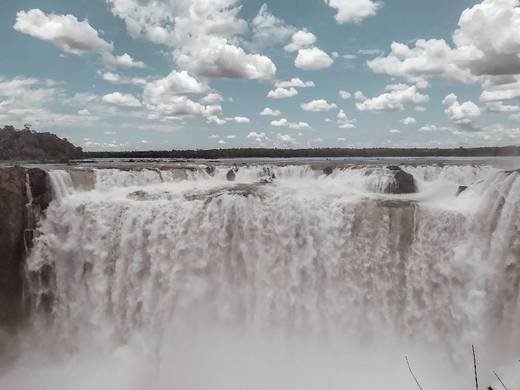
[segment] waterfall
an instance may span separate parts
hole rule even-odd
[[[383,194],[382,189],[388,178],[384,170],[371,167],[339,167],[329,175],[308,166],[271,167],[276,178],[271,184],[260,181],[262,166],[241,167],[232,183],[224,178],[230,167],[218,167],[211,177],[203,167],[185,170],[93,170],[80,180],[74,172],[50,171],[55,198],[46,213],[27,264],[28,287],[36,314],[26,347],[32,351],[34,339],[57,357],[52,370],[66,369],[72,377],[50,377],[49,388],[63,388],[81,378],[80,390],[92,388],[89,370],[98,373],[99,388],[207,389],[272,388],[413,389],[403,358],[412,357],[426,388],[460,388],[471,385],[471,344],[484,353],[481,364],[504,370],[504,379],[520,385],[519,373],[505,366],[516,359],[520,346],[520,174],[487,167],[456,166],[438,167],[404,167],[416,177],[419,193],[408,195]],[[25,368],[39,364],[35,354],[0,385],[19,384]],[[76,356],[73,363],[62,363],[63,356]],[[47,377],[44,370],[37,369],[34,378]],[[458,185],[470,186],[457,197]],[[488,372],[482,379],[494,383]]]
[[[49,172],[49,175],[53,191],[53,196],[57,203],[61,202],[65,198],[70,195],[74,192],[74,188],[70,173],[64,170],[53,170]]]

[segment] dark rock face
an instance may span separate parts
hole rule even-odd
[[[205,170],[208,175],[213,176],[214,176],[215,170],[216,170],[215,166],[208,166],[204,168],[206,169]]]
[[[458,196],[463,192],[466,190],[467,190],[468,186],[459,186],[457,192],[456,196]]]
[[[22,267],[25,256],[24,235],[26,220],[26,206],[27,201],[26,186],[26,171],[19,167],[0,169],[0,214],[1,218],[0,227],[0,328],[12,328],[22,315],[22,290],[23,286],[22,275]]]
[[[334,170],[334,168],[332,167],[327,167],[323,169],[323,173],[328,176],[332,174]]]
[[[37,168],[29,169],[27,172],[29,176],[30,185],[33,199],[33,206],[38,206],[43,213],[47,208],[52,200],[52,191],[50,181],[47,172]]]
[[[394,166],[386,167],[391,173],[394,177],[394,181],[388,185],[385,189],[384,193],[401,194],[405,194],[416,193],[417,189],[413,175],[404,171],[400,167]]]
[[[48,174],[40,169],[26,169],[19,167],[0,168],[0,329],[11,330],[24,318],[23,285],[23,269],[25,258],[32,245],[33,236],[40,217],[44,214],[52,199],[52,193]],[[28,190],[28,184],[32,195],[32,203]]]
[[[236,178],[236,174],[234,169],[230,169],[227,173],[226,175],[226,179],[229,181],[234,181]]]
[[[62,139],[51,133],[40,133],[28,130],[17,130],[11,126],[6,126],[0,129],[0,160],[35,160],[42,161],[47,160],[62,161],[66,161],[77,158],[81,158],[82,154],[81,148],[75,146],[66,139]]]

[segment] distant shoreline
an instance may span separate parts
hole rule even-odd
[[[161,151],[126,151],[116,152],[112,151],[86,152],[81,153],[83,158],[132,158],[136,159],[151,158],[194,159],[207,159],[212,160],[242,158],[343,158],[356,157],[360,158],[391,157],[507,157],[520,156],[520,146],[507,146],[503,147],[455,148],[446,149],[434,148],[371,148],[361,149],[339,148],[299,149],[240,148],[234,149],[181,150]]]

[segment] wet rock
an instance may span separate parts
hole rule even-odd
[[[229,181],[234,181],[236,178],[236,173],[234,169],[230,169],[227,173],[226,175],[226,179]]]
[[[208,175],[213,176],[215,172],[215,166],[208,166],[204,168],[206,169],[205,170]]]
[[[0,168],[0,214],[1,218],[0,229],[0,328],[9,328],[14,326],[22,316],[22,269],[25,256],[24,237],[27,198],[26,189],[26,171],[20,167]]]
[[[389,183],[384,190],[385,193],[398,194],[405,194],[416,193],[417,189],[413,175],[404,171],[400,167],[394,166],[389,166],[387,168],[393,176],[394,180]]]
[[[52,190],[50,180],[48,175],[46,171],[37,168],[33,168],[28,170],[29,179],[33,201],[33,207],[39,207],[38,211],[43,212],[47,209],[49,205],[52,200]]]
[[[323,169],[323,173],[328,176],[332,174],[334,170],[334,168],[332,167],[327,167]]]
[[[468,186],[459,186],[457,192],[456,196],[458,196],[463,192],[466,190],[467,190]]]

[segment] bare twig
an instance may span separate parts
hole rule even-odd
[[[422,390],[424,390],[423,389],[416,377],[412,370],[407,356],[405,356],[406,362],[409,370],[419,389]]]
[[[505,390],[509,390],[502,380],[499,376],[494,370],[493,372],[494,374],[497,378]]]
[[[474,345],[472,345],[473,358],[474,364],[475,380],[476,390],[478,390],[479,389],[478,382],[477,365],[475,351]]]

